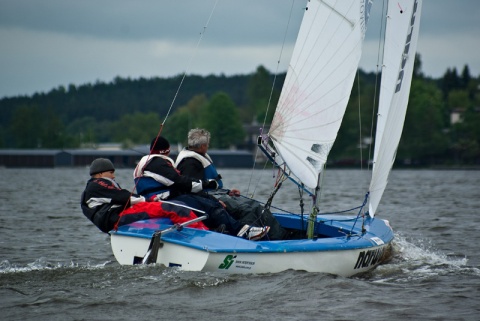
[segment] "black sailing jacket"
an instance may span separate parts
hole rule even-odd
[[[81,201],[81,207],[84,214],[91,221],[103,232],[107,233],[114,228],[114,226],[118,219],[121,212],[130,206],[130,196],[132,196],[131,192],[125,189],[123,189],[113,180],[106,178],[91,178],[87,183],[85,190],[82,194]]]

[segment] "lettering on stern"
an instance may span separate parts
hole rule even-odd
[[[369,267],[379,263],[384,253],[384,247],[373,250],[363,251],[359,253],[354,269],[357,269]]]

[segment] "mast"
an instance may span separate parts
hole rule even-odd
[[[318,207],[318,203],[320,198],[319,196],[320,188],[321,176],[323,172],[323,171],[318,175],[317,180],[317,185],[315,189],[314,188],[313,199],[313,203],[311,213],[310,212],[307,228],[307,238],[309,239],[313,239],[315,229],[315,225],[317,221],[317,216],[319,211]]]

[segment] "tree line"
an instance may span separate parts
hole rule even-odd
[[[58,149],[94,147],[100,143],[119,142],[125,147],[148,143],[160,131],[173,144],[186,144],[186,137],[189,129],[197,127],[207,128],[212,134],[211,148],[227,148],[254,149],[245,127],[253,123],[258,127],[270,123],[286,74],[274,75],[260,65],[253,74],[232,76],[218,75],[201,76],[195,75],[165,78],[135,79],[117,77],[110,83],[97,82],[93,84],[61,86],[46,93],[39,93],[29,96],[8,97],[0,100],[0,148],[49,148]],[[466,64],[460,74],[455,68],[447,69],[443,77],[436,79],[425,77],[421,70],[421,60],[417,55],[404,131],[397,154],[400,163],[421,165],[480,164],[480,77],[472,77]],[[365,160],[370,159],[372,125],[375,113],[380,75],[359,71],[336,143],[329,158],[337,162],[353,162],[358,159],[360,149]]]

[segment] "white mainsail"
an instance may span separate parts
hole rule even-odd
[[[387,12],[387,21],[385,35],[384,53],[381,86],[373,162],[372,179],[370,184],[369,213],[374,216],[388,181],[388,177],[394,162],[404,123],[408,101],[413,70],[420,23],[421,7],[421,0],[397,0],[389,2]]]
[[[320,174],[336,137],[348,102],[361,55],[361,49],[372,0],[312,0],[308,5],[299,32],[279,101],[269,133],[278,152],[296,177],[308,187],[315,188]]]

